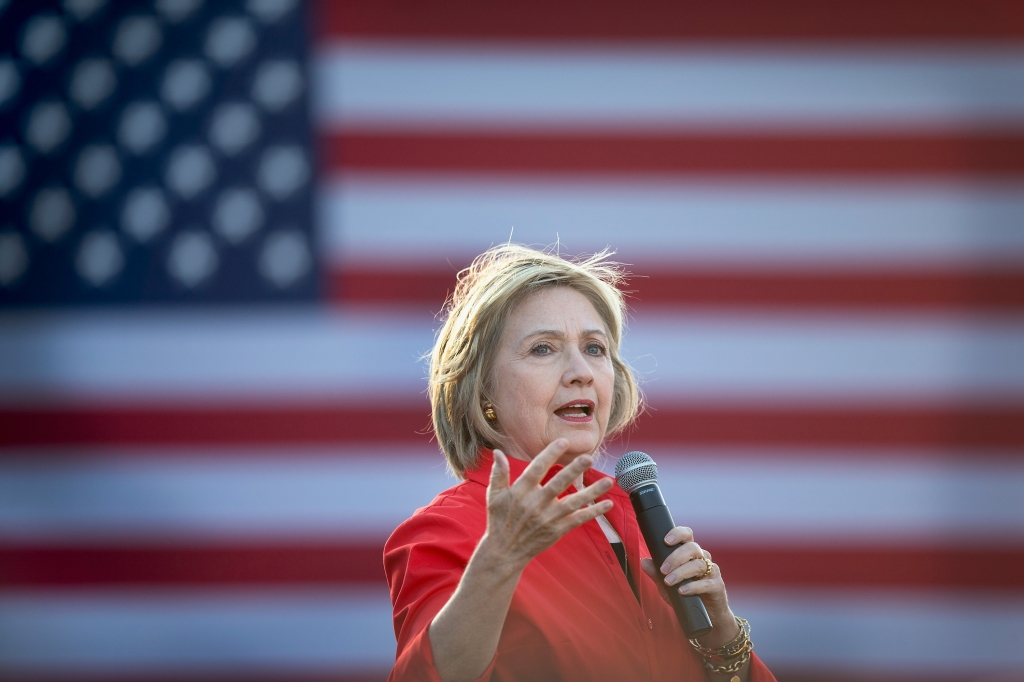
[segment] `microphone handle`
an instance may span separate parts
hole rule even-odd
[[[660,572],[660,567],[679,544],[671,546],[665,544],[664,538],[675,525],[674,521],[657,484],[650,483],[637,488],[629,494],[634,508],[640,530],[656,567]],[[678,586],[699,579],[691,578],[666,588],[679,621],[687,637],[693,639],[704,635],[712,630],[712,624],[702,600],[696,595],[681,595],[678,591]]]

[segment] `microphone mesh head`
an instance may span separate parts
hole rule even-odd
[[[657,482],[658,477],[657,465],[650,456],[645,453],[637,451],[632,451],[622,456],[615,465],[616,480],[621,489],[628,493],[643,483]]]

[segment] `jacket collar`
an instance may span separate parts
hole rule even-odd
[[[476,468],[466,471],[465,479],[485,486],[489,485],[491,470],[493,466],[493,453],[491,449],[482,448]],[[510,472],[510,483],[514,483],[522,474],[531,462],[507,456]],[[588,486],[602,478],[611,478],[606,474],[592,467],[584,473],[584,484]],[[616,482],[604,497],[622,498],[628,502],[628,497]],[[564,467],[555,463],[549,470],[542,481],[542,485],[548,481]],[[570,485],[570,490],[575,489]]]

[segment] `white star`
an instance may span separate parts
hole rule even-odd
[[[207,147],[200,145],[183,145],[174,149],[170,157],[165,176],[165,180],[168,186],[183,199],[191,200],[212,184],[216,178],[216,168],[211,154]]]
[[[252,89],[252,97],[269,111],[276,112],[282,109],[296,99],[302,89],[302,75],[298,65],[294,60],[267,60],[260,65],[256,72]]]
[[[29,114],[25,137],[29,144],[42,154],[48,154],[53,151],[65,141],[71,130],[71,119],[66,106],[61,101],[44,101],[35,105]]]
[[[205,55],[222,68],[228,68],[233,66],[251,53],[257,42],[256,34],[249,20],[238,17],[221,17],[213,21],[209,28],[205,44]]]
[[[310,175],[310,170],[303,151],[299,145],[281,145],[268,147],[264,152],[260,164],[258,174],[258,180],[260,188],[271,197],[279,201],[286,199],[301,187],[307,183]]]
[[[69,96],[77,104],[84,109],[91,110],[108,98],[115,90],[117,81],[116,76],[109,60],[97,58],[83,60],[77,64],[72,74],[69,89]]]
[[[305,235],[299,229],[285,229],[272,232],[265,241],[258,263],[258,269],[262,276],[279,288],[283,289],[293,284],[310,270],[312,260]]]
[[[121,223],[122,229],[139,243],[145,243],[166,229],[170,222],[171,216],[170,211],[162,191],[156,187],[136,187],[131,190],[126,197],[121,216]]]
[[[261,127],[259,118],[254,107],[247,103],[226,103],[218,106],[213,115],[209,130],[210,141],[224,154],[228,156],[234,156],[246,148],[259,136]]]
[[[25,177],[26,169],[25,163],[20,151],[16,146],[7,144],[0,146],[0,197],[5,198],[17,190]]]
[[[46,242],[57,242],[73,225],[76,218],[76,211],[69,193],[64,187],[47,187],[38,192],[32,202],[29,214],[29,226],[36,235]]]
[[[158,50],[162,43],[162,33],[160,27],[155,19],[149,16],[129,16],[121,21],[116,32],[112,46],[112,53],[122,62],[131,67],[136,67],[142,64]]]
[[[85,21],[91,17],[106,4],[106,0],[64,0],[63,5],[65,12],[73,16],[79,21]]]
[[[56,16],[47,14],[34,16],[25,23],[21,46],[21,55],[37,66],[44,66],[60,53],[64,48],[67,37],[67,32],[62,21]]]
[[[7,287],[16,282],[27,269],[29,264],[29,257],[25,242],[21,234],[12,230],[0,231],[0,286]]]
[[[118,142],[124,147],[136,155],[141,155],[148,151],[162,139],[166,133],[167,127],[166,121],[160,106],[154,102],[133,102],[124,108],[118,130]]]
[[[191,108],[207,95],[211,86],[211,79],[202,61],[193,59],[176,59],[167,68],[161,88],[161,98],[177,111],[185,111]]]
[[[155,5],[156,10],[170,23],[180,23],[192,16],[199,7],[203,4],[202,0],[156,0]]]
[[[167,264],[168,271],[175,279],[188,288],[194,288],[213,275],[219,264],[219,259],[212,239],[208,233],[195,229],[181,231],[175,238],[170,248]]]
[[[267,24],[275,23],[292,10],[296,4],[296,0],[249,0],[246,4],[247,10],[261,21]]]
[[[95,199],[104,195],[120,181],[122,173],[121,165],[113,145],[94,144],[84,147],[78,158],[74,174],[74,182],[79,191],[89,197]]]
[[[261,226],[264,216],[257,193],[253,189],[247,188],[234,188],[223,191],[218,199],[212,215],[212,224],[217,233],[228,242],[234,245],[240,244]]]
[[[79,276],[95,287],[101,287],[111,282],[121,271],[124,265],[124,257],[121,246],[115,233],[108,229],[98,229],[90,232],[83,236],[75,261],[75,268]]]
[[[14,61],[10,59],[0,59],[0,110],[7,105],[16,97],[21,85],[21,77],[17,67]]]

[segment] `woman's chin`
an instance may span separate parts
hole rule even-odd
[[[593,453],[598,449],[601,439],[596,429],[584,431],[579,429],[565,429],[555,435],[554,439],[561,438],[565,438],[568,442],[566,453],[569,461],[579,455]]]

